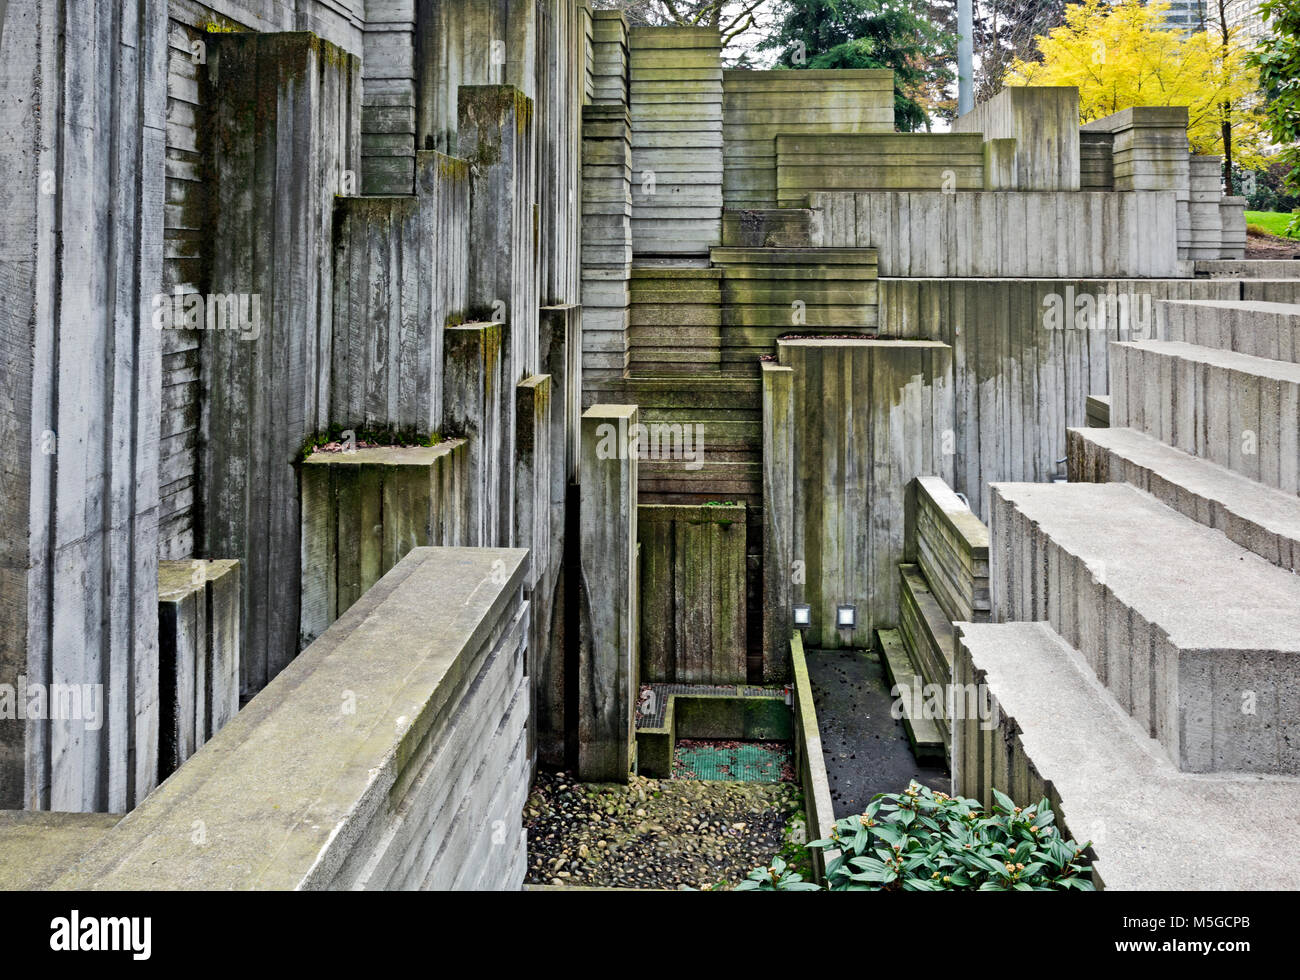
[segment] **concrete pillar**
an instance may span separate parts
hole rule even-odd
[[[790,680],[789,665],[790,638],[793,631],[793,604],[803,600],[803,576],[793,551],[795,471],[793,369],[771,362],[762,362],[763,478],[763,683],[782,683]]]
[[[548,580],[547,573],[551,566],[551,482],[550,469],[553,463],[550,420],[551,378],[545,375],[531,375],[515,387],[515,467],[516,489],[513,502],[516,539],[528,552],[523,586],[525,597],[536,608]],[[534,617],[530,621],[526,671],[529,681],[528,755],[533,765],[537,757],[537,736],[536,721],[543,624]]]
[[[167,8],[160,0],[124,0],[116,4],[22,0],[6,5],[0,74],[0,422],[0,681],[13,698],[28,700],[53,684],[76,685],[82,708],[49,718],[16,717],[16,703],[0,718],[0,808],[125,812],[157,782],[158,670],[157,597],[160,337],[150,322],[152,299],[162,288],[163,177],[166,136]],[[87,718],[86,695],[99,716]]]
[[[210,301],[202,355],[204,553],[240,559],[244,576],[243,694],[254,695],[299,653],[300,514],[296,465],[306,440],[328,427],[335,263],[331,248],[335,201],[347,172],[359,170],[359,141],[353,126],[360,109],[359,60],[310,34],[211,34],[207,47],[213,135],[211,141],[213,232],[211,291],[219,297],[236,297],[243,316],[213,329],[215,306]]]
[[[344,427],[400,430],[421,442],[442,425],[443,380],[440,361],[445,323],[462,319],[467,301],[469,220],[469,169],[464,161],[436,152],[423,152],[417,155],[416,192],[409,196],[343,198],[338,201],[334,239],[334,305],[329,422]]]
[[[629,287],[632,260],[631,203],[632,156],[630,119],[625,105],[594,105],[583,108],[582,290],[583,320],[583,381],[623,378],[628,363]]]
[[[639,261],[690,264],[707,259],[710,247],[721,245],[723,193],[723,98],[722,43],[719,31],[699,28],[637,28],[629,33],[631,120],[638,137],[633,147],[632,176],[633,205],[632,222],[633,247]]]
[[[514,460],[514,385],[538,371],[538,298],[535,259],[536,210],[533,102],[511,86],[464,86],[459,93],[459,153],[471,166],[468,306],[472,315],[502,323],[501,376],[501,454],[506,461]],[[497,541],[504,546],[516,542],[512,507],[501,509]],[[500,500],[515,499],[514,468],[508,465],[501,468]]]
[[[1010,139],[1016,141],[1009,149],[1013,154],[1014,184],[1000,183],[998,189],[1029,191],[1076,191],[1080,189],[1080,148],[1079,95],[1077,87],[1015,86],[1005,88],[953,122],[953,133],[981,133],[986,141]]]
[[[165,779],[233,718],[240,706],[239,667],[241,600],[240,567],[236,560],[193,560],[160,562],[158,590],[160,665],[160,742],[159,779]]]
[[[416,3],[412,0],[398,0],[382,4],[371,3],[367,6],[363,36],[362,155],[361,192],[367,195],[413,194],[416,141],[416,104],[415,59]]]
[[[632,769],[635,750],[634,712],[638,682],[637,535],[637,486],[638,408],[630,405],[596,405],[582,415],[580,605],[578,756],[579,778],[585,781],[626,781]]]
[[[629,28],[625,16],[619,10],[596,10],[593,15],[592,54],[592,104],[609,104],[626,106],[629,100],[628,53]]]
[[[571,483],[576,479],[577,463],[581,344],[581,308],[574,305],[542,308],[539,343],[543,367],[550,378],[548,406],[549,480],[546,513],[550,537],[548,561],[540,570],[537,592],[542,600],[532,604],[536,620],[536,643],[531,664],[538,761],[557,768],[565,765],[566,713],[566,665],[569,644],[565,633],[566,605],[570,598],[565,591],[566,549],[578,550],[578,541],[567,541],[567,513]]]
[[[502,469],[512,469],[504,452],[501,387],[502,325],[498,323],[471,323],[447,328],[444,334],[444,355],[443,364],[445,400],[444,433],[465,439],[467,443],[465,525],[464,545],[472,547],[493,547],[500,542],[501,489],[504,481]]]
[[[1188,111],[1186,107],[1147,106],[1130,108],[1092,122],[1083,127],[1084,132],[1100,132],[1113,134],[1113,186],[1116,191],[1171,190],[1176,192],[1179,258],[1186,258],[1191,244],[1190,199],[1190,156],[1187,137]]]

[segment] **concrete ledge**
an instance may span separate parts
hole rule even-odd
[[[955,730],[954,792],[991,804],[994,786],[1022,805],[1049,798],[1064,836],[1093,844],[1095,884],[1104,888],[1184,891],[1214,889],[1291,890],[1300,876],[1300,851],[1278,843],[1291,838],[1300,797],[1300,780],[1283,776],[1197,775],[1176,771],[1159,747],[1124,714],[1068,645],[1043,623],[1011,623],[999,625],[961,624],[955,681],[973,690],[984,684],[990,700],[987,725],[976,716],[962,721]],[[1249,814],[1249,819],[1233,820],[1230,814]]]
[[[525,552],[514,550],[417,548],[281,673],[210,742],[52,885],[58,889],[134,889],[519,888],[525,869],[521,808],[528,789],[525,732],[527,693],[522,668],[529,610],[521,597]]]
[[[159,629],[159,780],[169,776],[238,712],[240,705],[240,664],[242,605],[240,562],[232,560],[192,560],[159,563],[158,603]]]
[[[795,632],[790,639],[790,661],[793,678],[795,767],[799,773],[804,795],[808,829],[814,840],[830,838],[836,821],[817,719],[813,694],[801,635]],[[833,859],[839,852],[834,850],[810,852],[817,880],[822,880],[826,861]]]
[[[1156,304],[1157,335],[1161,340],[1175,341],[1271,359],[1300,363],[1300,305],[1251,301],[1229,302],[1201,301],[1161,301]]]
[[[1047,621],[1083,658],[1120,704],[1166,749],[1179,768],[1191,772],[1262,772],[1300,775],[1300,720],[1295,709],[1300,693],[1300,578],[1270,564],[1128,485],[1109,484],[994,484],[992,609],[995,621]]]
[[[1300,492],[1300,364],[1291,363],[1171,341],[1111,344],[1112,425],[1138,429],[1174,447],[1219,464],[1252,479],[1293,494]]]
[[[948,620],[987,621],[989,617],[989,529],[950,488],[942,478],[931,476],[917,477],[911,489],[905,558],[918,566]]]
[[[1070,482],[1124,482],[1147,492],[1164,504],[1203,525],[1222,531],[1230,540],[1282,568],[1300,573],[1300,498],[1272,489],[1217,465],[1168,446],[1137,431],[1126,429],[1072,429],[1067,431]]]
[[[1195,275],[1212,278],[1241,279],[1300,279],[1300,260],[1242,260],[1219,260],[1199,261],[1195,262]],[[1296,250],[1300,256],[1300,243],[1297,243]]]

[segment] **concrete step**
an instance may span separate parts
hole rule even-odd
[[[1293,363],[1300,362],[1300,305],[1251,301],[1215,301],[1163,300],[1156,303],[1157,337],[1162,340],[1175,341]]]
[[[945,761],[947,753],[946,726],[941,727],[943,699],[947,692],[926,700],[927,686],[910,659],[901,635],[898,630],[878,630],[876,636],[891,693],[899,709],[912,751],[918,762]]]
[[[1284,569],[1300,573],[1300,498],[1266,486],[1223,467],[1180,451],[1134,429],[1068,429],[1067,442],[1070,482],[1124,482],[1148,492],[1164,504],[1199,523],[1223,532],[1231,541]]]
[[[1300,795],[1300,780],[1284,776],[1196,775],[1178,771],[1098,682],[1077,652],[1043,623],[962,624],[955,665],[956,690],[971,693],[971,709],[954,726],[953,792],[991,804],[994,786],[1023,806],[1048,797],[1064,836],[1092,845],[1095,884],[1110,889],[1291,889],[1300,875],[1300,851],[1278,843],[1292,838]],[[1249,814],[1249,819],[1232,819],[1232,814]]]
[[[1111,426],[1134,428],[1183,451],[1211,461],[1266,485],[1294,494],[1300,492],[1300,365],[1175,341],[1146,341],[1110,344]]]
[[[994,484],[991,488],[991,586],[994,622],[1047,620],[1083,657],[1120,705],[1163,745],[1179,769],[1196,772],[1229,771],[1300,774],[1300,579],[1124,483],[1099,484]]]

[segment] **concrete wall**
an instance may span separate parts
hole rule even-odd
[[[115,4],[66,4],[52,0],[14,0],[8,4],[0,56],[0,244],[6,302],[0,305],[0,430],[6,450],[0,487],[0,684],[86,684],[103,695],[104,724],[92,732],[82,719],[0,721],[0,807],[124,811],[157,782],[157,577],[159,485],[160,336],[146,317],[162,281],[167,51],[167,8],[157,0],[128,0]]]
[[[1008,87],[953,122],[952,130],[958,133],[981,133],[985,140],[1015,139],[1013,155],[1014,185],[1002,189],[1027,191],[1076,191],[1080,189],[1079,97],[1077,87]]]
[[[760,209],[777,207],[776,137],[827,134],[892,133],[894,129],[894,91],[891,71],[873,70],[776,70],[770,71],[726,70],[723,76],[724,204],[727,209]]]
[[[887,134],[776,136],[777,200],[779,208],[813,206],[808,196],[821,192],[914,191],[948,192],[982,190],[985,185],[984,143],[978,134],[937,134],[891,133]]]
[[[1147,336],[1155,329],[1155,301],[1166,298],[1240,298],[1239,282],[1201,280],[933,279],[881,279],[881,319],[895,336],[937,339],[953,346],[955,414],[951,447],[955,470],[949,486],[969,497],[975,515],[988,516],[988,483],[1005,480],[1042,482],[1061,472],[1056,461],[1066,458],[1066,427],[1085,425],[1087,396],[1108,391],[1108,342],[1135,334]]]
[[[779,364],[793,369],[793,540],[791,551],[794,562],[802,562],[802,575],[793,582],[793,600],[812,606],[812,625],[804,639],[812,648],[871,647],[874,628],[896,625],[898,605],[897,566],[904,553],[906,487],[916,476],[938,474],[951,481],[953,456],[944,449],[953,425],[953,350],[943,343],[851,339],[788,339],[778,342]],[[836,630],[836,607],[842,603],[856,606],[856,630]]]
[[[329,424],[334,265],[331,249],[334,203],[345,170],[358,171],[359,66],[357,59],[308,34],[215,34],[208,44],[213,113],[214,237],[212,291],[258,299],[261,319],[253,329],[210,331],[203,353],[204,509],[204,554],[240,559],[245,575],[245,644],[241,664],[244,694],[255,693],[298,653],[299,541],[298,487],[294,464],[308,437]]]
[[[528,787],[525,728],[528,698],[524,674],[529,608],[521,593],[523,552],[416,549],[282,673],[163,786],[52,883],[58,889],[519,889],[527,861],[521,815]]]
[[[905,277],[1176,277],[1184,274],[1179,261],[1173,192],[1098,193],[1060,192],[930,192],[820,193],[811,195],[809,205],[822,213],[821,235],[814,243],[823,246],[873,248],[879,253],[879,275]]]
[[[917,479],[910,489],[905,560],[916,563],[949,622],[985,622],[989,620],[989,533],[987,528],[939,477],[925,476]]]

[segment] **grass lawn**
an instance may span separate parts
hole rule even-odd
[[[1245,211],[1245,217],[1248,225],[1257,226],[1274,235],[1286,237],[1285,232],[1292,217],[1291,213]]]

